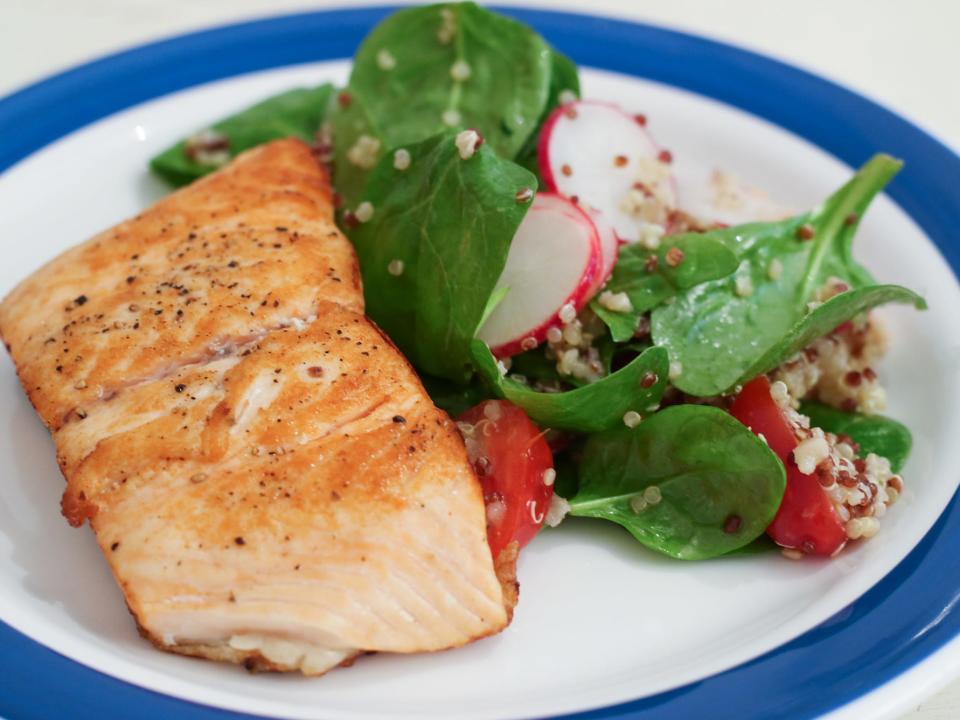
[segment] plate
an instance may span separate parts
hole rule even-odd
[[[864,219],[856,252],[881,280],[895,280],[922,291],[932,308],[922,315],[898,308],[883,312],[895,342],[880,371],[891,395],[891,414],[910,424],[917,445],[905,472],[906,491],[876,538],[830,562],[788,562],[775,555],[686,564],[653,556],[612,525],[575,520],[536,539],[521,560],[522,600],[512,626],[503,634],[457,651],[412,657],[371,656],[320,681],[286,676],[249,676],[238,669],[159,653],[139,639],[89,530],[71,530],[58,514],[62,484],[51,443],[18,386],[9,360],[0,362],[0,457],[8,470],[0,480],[0,714],[12,717],[225,717],[223,711],[295,718],[534,717],[580,713],[609,718],[808,717],[837,709],[907,671],[960,633],[960,617],[952,610],[960,597],[960,504],[952,500],[959,478],[949,452],[960,432],[960,290],[952,270],[960,260],[960,246],[951,235],[960,222],[960,159],[921,131],[870,101],[778,62],[704,39],[642,25],[572,14],[510,9],[584,66],[584,94],[616,100],[649,116],[653,133],[675,156],[679,172],[717,165],[765,188],[779,201],[804,209],[825,196],[876,150],[904,157],[907,167]],[[0,269],[0,292],[58,252],[150,204],[167,190],[145,171],[145,160],[168,143],[230,111],[289,86],[346,78],[348,56],[386,7],[282,17],[210,30],[134,49],[70,71],[0,101],[4,142],[0,152],[0,230],[5,253]],[[935,662],[926,677],[945,673]]]

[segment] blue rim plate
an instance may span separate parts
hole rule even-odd
[[[775,60],[707,39],[640,24],[576,14],[507,8],[501,10],[531,25],[580,64],[653,80],[726,102],[765,119],[808,140],[852,167],[860,164],[879,149],[906,159],[906,167],[887,191],[935,243],[956,275],[960,266],[960,242],[952,236],[960,223],[960,156],[891,111],[832,83]],[[664,693],[571,716],[579,718],[807,718],[827,713],[871,692],[933,654],[960,633],[960,552],[960,503],[955,496],[934,527],[906,559],[861,598],[821,625],[764,656],[716,676]],[[377,7],[291,15],[211,29],[127,50],[54,76],[0,100],[0,172],[73,130],[130,106],[201,83],[282,66],[349,57],[370,28],[395,7]],[[9,718],[181,718],[189,720],[253,717],[177,700],[115,679],[68,660],[0,622],[0,715]]]

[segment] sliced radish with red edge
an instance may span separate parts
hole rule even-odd
[[[601,269],[594,284],[589,293],[590,297],[595,296],[611,276],[619,254],[620,241],[613,227],[600,212],[592,208],[586,208],[587,213],[595,225],[600,242],[602,258]]]
[[[548,188],[594,208],[603,214],[621,239],[633,243],[640,239],[645,225],[652,223],[667,227],[670,211],[676,206],[675,191],[667,155],[659,148],[639,120],[612,103],[592,101],[577,101],[557,108],[546,121],[539,139],[538,154],[541,174]]]
[[[494,293],[505,287],[509,290],[478,331],[477,337],[486,342],[497,357],[506,357],[531,349],[544,341],[549,328],[562,326],[561,314],[578,313],[590,298],[604,264],[600,237],[594,224],[586,212],[568,199],[552,193],[538,193],[513,239],[505,266],[495,288]]]

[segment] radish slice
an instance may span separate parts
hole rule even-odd
[[[592,208],[587,208],[587,212],[595,226],[600,240],[602,259],[601,268],[596,281],[589,293],[590,298],[596,295],[607,281],[612,273],[619,254],[620,241],[613,227],[600,212]]]
[[[512,241],[505,267],[494,290],[494,295],[502,288],[508,288],[506,296],[495,308],[477,333],[477,337],[485,341],[497,357],[507,357],[533,348],[544,341],[548,330],[570,321],[584,306],[597,282],[603,263],[600,237],[595,226],[585,211],[566,198],[551,193],[538,193]]]
[[[669,161],[638,120],[615,105],[596,101],[578,101],[558,107],[547,120],[539,138],[538,154],[541,174],[548,188],[593,207],[605,216],[621,239],[627,242],[638,242],[644,235],[644,227],[652,223],[664,228],[676,203]]]

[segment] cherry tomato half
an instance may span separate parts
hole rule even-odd
[[[781,505],[767,532],[774,541],[783,547],[801,550],[808,554],[831,555],[842,547],[847,539],[845,528],[837,514],[832,502],[815,475],[802,474],[793,459],[793,451],[798,444],[797,438],[783,412],[770,393],[770,383],[764,375],[746,384],[733,402],[730,413],[758,435],[762,435],[771,449],[784,463],[787,473],[787,484]]]
[[[488,541],[494,558],[513,541],[524,547],[542,526],[551,498],[554,475],[552,454],[541,430],[536,427],[519,407],[505,400],[488,400],[464,412],[458,419],[465,437],[468,454],[482,486],[486,508]]]

